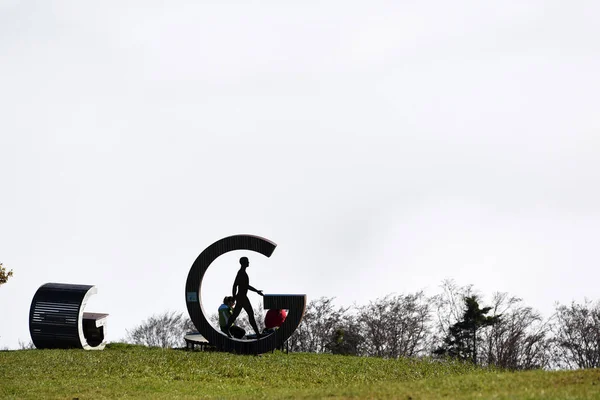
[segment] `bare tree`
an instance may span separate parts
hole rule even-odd
[[[220,329],[219,322],[219,317],[218,313],[213,313],[209,316],[208,320],[216,329]]]
[[[558,367],[575,368],[596,368],[600,367],[600,302],[594,303],[586,299],[582,305],[574,302],[569,306],[561,305],[557,304],[553,326],[554,336],[554,359]]]
[[[310,301],[308,305],[302,322],[298,328],[289,340],[290,351],[322,353],[330,351],[327,346],[331,341],[336,330],[343,325],[343,317],[349,308],[341,308],[336,309],[333,304],[334,298],[322,297],[318,299]]]
[[[478,294],[473,288],[473,285],[459,286],[454,280],[448,279],[443,281],[441,285],[442,292],[430,298],[431,307],[435,310],[435,317],[431,322],[431,334],[428,339],[428,346],[431,351],[438,348],[443,345],[444,339],[449,331],[451,326],[462,318],[464,311],[464,298]]]
[[[375,356],[396,358],[400,356],[411,357],[422,354],[425,349],[427,335],[429,331],[428,322],[430,318],[430,308],[429,303],[423,292],[413,294],[392,296],[388,295],[382,299],[378,299],[368,305],[359,308],[359,321],[365,342],[366,354]]]
[[[20,350],[25,350],[36,349],[35,345],[34,344],[31,340],[28,342],[24,342],[20,340],[18,340],[19,351]]]
[[[187,332],[195,329],[192,321],[181,313],[170,311],[164,313],[152,316],[130,331],[127,331],[127,342],[135,344],[139,344],[151,347],[173,348],[185,346],[184,334]]]
[[[548,321],[544,321],[540,313],[522,304],[522,299],[515,297],[511,297],[506,293],[494,293],[492,301],[493,316],[502,316],[497,323],[481,333],[480,344],[481,365],[493,365],[515,370],[545,368],[550,365],[551,352],[550,327]]]

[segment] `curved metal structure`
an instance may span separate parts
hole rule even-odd
[[[186,285],[186,304],[190,317],[197,329],[211,344],[221,350],[234,352],[240,354],[258,354],[267,352],[279,347],[289,338],[299,325],[304,315],[306,304],[306,295],[264,295],[264,309],[275,308],[288,310],[288,315],[283,325],[274,333],[256,340],[247,340],[231,338],[214,328],[205,316],[201,300],[202,281],[207,270],[213,261],[225,253],[236,250],[247,250],[257,252],[269,258],[276,248],[276,244],[262,237],[251,235],[234,235],[219,240],[208,247],[199,255],[193,264],[188,275]]]
[[[92,295],[97,293],[96,287],[92,285],[86,285],[55,283],[46,283],[36,291],[31,304],[29,318],[29,327],[32,340],[37,349],[66,348],[82,348],[86,350],[101,350],[105,347],[106,321],[108,314],[84,313],[84,309],[88,300]]]

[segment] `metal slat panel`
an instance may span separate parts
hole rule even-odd
[[[79,337],[78,317],[83,300],[87,293],[93,286],[89,285],[77,285],[54,283],[48,283],[40,287],[34,296],[30,311],[30,331],[34,345],[38,348],[59,348],[82,347]]]

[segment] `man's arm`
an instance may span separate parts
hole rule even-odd
[[[262,296],[264,296],[262,290],[258,290],[249,285],[248,288],[248,289],[253,291],[257,293]]]

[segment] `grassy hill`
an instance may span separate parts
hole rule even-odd
[[[545,371],[507,372],[480,369],[461,364],[401,359],[395,360],[315,354],[292,353],[288,354],[277,352],[260,356],[239,356],[223,353],[158,349],[119,344],[114,344],[99,352],[75,350],[28,350],[0,352],[0,398],[80,398],[220,398],[344,398],[457,399],[531,399],[535,398],[576,399],[600,399],[600,370],[549,372]]]

